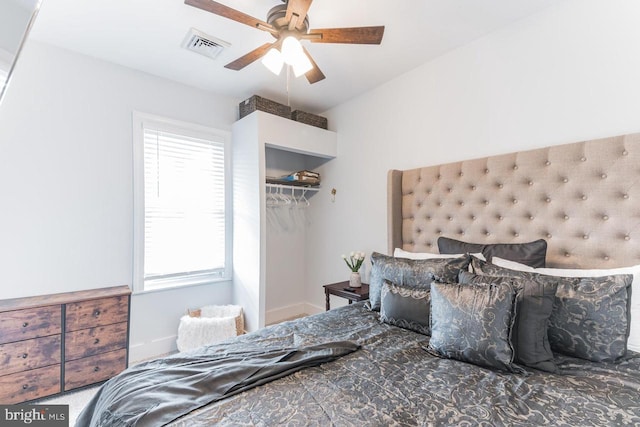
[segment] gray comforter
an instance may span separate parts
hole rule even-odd
[[[292,348],[274,348],[248,343],[241,349],[230,349],[225,346],[209,347],[206,352],[199,350],[169,358],[161,359],[133,366],[103,385],[77,418],[76,425],[86,427],[129,426],[161,426],[202,406],[291,374],[299,370],[329,362],[358,349],[358,345],[350,342],[328,342],[323,344]]]
[[[290,348],[317,344],[331,340],[352,341],[362,346],[360,350],[329,363],[303,370],[198,409],[172,422],[171,426],[335,426],[447,426],[451,425],[514,426],[550,425],[555,426],[640,425],[640,354],[631,353],[620,363],[596,363],[560,356],[556,360],[561,372],[553,374],[532,370],[526,375],[507,374],[457,361],[437,358],[424,351],[430,337],[379,322],[379,314],[367,310],[360,303],[274,326],[232,340],[222,345],[230,352],[256,346]],[[221,346],[215,345],[209,351],[218,351]]]

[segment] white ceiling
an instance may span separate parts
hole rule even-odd
[[[226,70],[223,65],[274,39],[267,33],[186,5],[180,0],[44,0],[31,34],[34,39],[193,86],[215,93],[243,99],[256,94],[287,104],[286,72],[277,77],[257,61],[240,71]],[[304,77],[290,80],[289,95],[291,107],[315,113],[327,110],[453,49],[543,9],[559,0],[315,0],[309,11],[310,28],[321,28],[386,25],[382,45],[304,44],[327,78],[311,86]],[[215,60],[184,50],[180,46],[190,26],[232,44]],[[281,0],[218,0],[222,3],[262,20],[273,5],[281,4]]]

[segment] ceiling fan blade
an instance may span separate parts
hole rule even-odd
[[[360,44],[380,44],[383,37],[385,26],[370,26],[368,27],[336,28],[324,29],[316,29],[310,30],[308,34],[303,35],[302,38],[310,40],[313,43],[337,43]]]
[[[305,76],[309,82],[311,84],[315,83],[324,79],[325,79],[325,76],[319,68],[313,58],[307,50],[307,49],[303,47],[303,50],[305,54],[309,59],[313,66],[313,68],[305,74]]]
[[[274,47],[275,43],[266,43],[241,57],[231,62],[223,67],[237,71],[242,69],[252,63],[264,56],[272,47]]]
[[[268,31],[273,33],[277,33],[276,29],[266,22],[263,21],[246,14],[222,4],[211,0],[185,0],[185,4],[201,9],[226,18],[245,24],[252,27]]]
[[[303,23],[311,4],[313,0],[288,0],[285,18],[286,22],[290,22],[289,30],[293,30],[296,28],[302,28]],[[298,17],[295,19],[291,19],[296,15]]]

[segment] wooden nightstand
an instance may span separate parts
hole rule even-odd
[[[369,298],[369,285],[363,283],[360,288],[349,288],[349,281],[340,282],[327,285],[324,286],[326,301],[326,311],[330,310],[330,295],[333,295],[348,299],[349,305],[354,301],[362,301]]]

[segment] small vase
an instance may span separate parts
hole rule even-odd
[[[360,273],[358,272],[352,272],[350,276],[349,285],[352,288],[359,288],[362,286]]]

